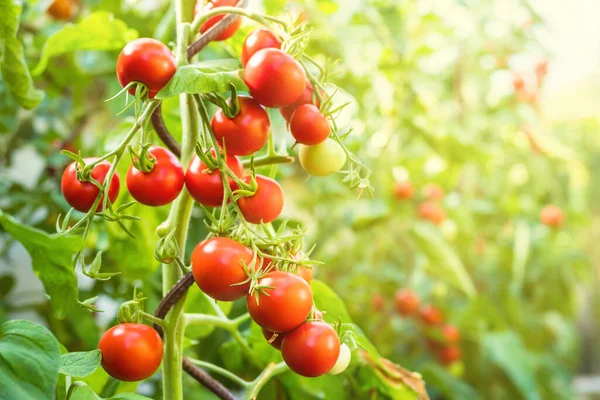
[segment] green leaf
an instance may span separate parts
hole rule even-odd
[[[17,38],[17,34],[19,26],[19,20],[22,9],[20,3],[12,0],[0,0],[0,70],[2,74],[2,79],[15,100],[23,107],[27,109],[33,109],[43,100],[43,93],[35,88],[25,60],[23,46]]]
[[[11,275],[4,275],[0,276],[0,300],[4,297],[9,294],[13,287],[14,287],[15,281],[14,277]]]
[[[216,315],[210,302],[214,301],[201,291],[196,285],[193,285],[189,288],[184,307],[184,311],[191,313],[199,313],[212,315]],[[215,326],[211,324],[205,324],[203,325],[194,325],[187,328],[186,327],[185,336],[191,339],[199,339],[209,336],[214,330]],[[232,302],[218,302],[219,306],[225,314],[229,313],[233,304]]]
[[[54,394],[57,381],[60,362],[60,351],[58,342],[51,332],[44,327],[29,321],[19,320],[13,320],[0,325],[0,383],[0,399],[6,399],[33,400],[54,398]]]
[[[483,340],[484,352],[490,359],[508,375],[512,382],[526,400],[538,400],[541,398],[537,390],[534,369],[534,356],[526,349],[521,340],[514,332],[502,332],[487,335]]]
[[[235,61],[235,65],[229,60],[213,60],[179,68],[176,73],[169,82],[155,97],[159,99],[164,99],[184,93],[191,94],[201,94],[215,92],[226,92],[230,90],[230,84],[233,84],[237,90],[244,91],[248,90],[241,76],[243,70],[238,70],[239,65]]]
[[[447,399],[473,400],[477,400],[481,398],[477,392],[470,386],[454,377],[444,368],[431,362],[424,367],[420,369],[420,372],[427,383],[434,387],[444,395]]]
[[[126,43],[138,37],[138,32],[130,28],[122,21],[114,18],[112,14],[105,12],[96,12],[91,15],[76,25],[68,24],[61,30],[49,38],[44,47],[40,61],[32,73],[39,76],[46,68],[50,58],[58,55],[80,50],[97,50],[101,51],[114,50],[118,50],[124,47]]]
[[[19,113],[18,112],[19,106],[9,91],[4,82],[0,81],[0,135],[16,131],[18,124]]]
[[[82,237],[76,235],[68,236],[51,235],[40,230],[21,224],[10,216],[0,211],[0,224],[13,238],[21,243],[30,254],[34,271],[41,280],[52,304],[55,317],[64,318],[68,309],[77,303],[77,296],[78,292],[76,275],[72,266],[72,256],[84,246]]]
[[[86,377],[90,375],[100,366],[101,356],[100,350],[92,350],[94,351],[82,352],[76,352],[64,354],[61,357],[61,362],[60,373],[76,377]]]
[[[70,400],[152,400],[149,398],[138,394],[132,393],[123,393],[117,394],[109,398],[103,398],[97,395],[92,388],[81,382],[77,382],[77,387],[73,390],[71,395]]]
[[[473,297],[476,293],[474,285],[464,265],[454,250],[448,244],[441,235],[431,224],[425,223],[416,223],[410,231],[410,235],[419,248],[430,260],[433,267],[430,269],[430,273],[437,276],[456,288],[462,291],[469,297]]]

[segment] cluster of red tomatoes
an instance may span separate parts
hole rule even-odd
[[[446,212],[440,203],[444,197],[444,192],[442,188],[435,184],[428,184],[423,187],[422,194],[422,198],[423,200],[419,206],[418,213],[420,218],[431,222],[436,225],[440,225],[447,217]],[[399,200],[404,201],[414,199],[415,191],[413,184],[408,181],[403,181],[401,182],[395,182],[393,189],[395,197]]]
[[[401,315],[405,317],[417,316],[420,322],[427,330],[427,337],[426,342],[427,346],[436,356],[439,361],[445,365],[449,365],[461,359],[462,355],[461,349],[459,345],[460,339],[460,331],[453,325],[444,323],[444,316],[441,310],[432,305],[425,305],[421,306],[419,296],[413,291],[409,289],[400,289],[395,293],[394,300],[395,310]]]
[[[338,361],[341,346],[336,330],[322,320],[322,314],[314,308],[312,291],[310,285],[312,278],[312,269],[299,265],[291,266],[289,272],[276,270],[274,260],[266,257],[261,263],[251,249],[231,239],[222,237],[215,237],[198,243],[192,254],[192,271],[196,283],[204,293],[218,301],[233,301],[245,297],[248,311],[253,321],[261,327],[265,337],[273,347],[281,350],[283,358],[291,370],[302,376],[317,377],[331,371]],[[253,274],[256,280],[250,279]]]

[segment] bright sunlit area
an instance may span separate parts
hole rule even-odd
[[[599,0],[0,0],[0,400],[600,400],[600,207],[600,18]]]

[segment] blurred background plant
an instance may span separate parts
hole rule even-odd
[[[574,376],[598,373],[600,358],[594,345],[598,307],[595,242],[598,234],[593,200],[600,186],[598,120],[597,78],[547,93],[544,88],[552,85],[554,61],[548,43],[556,41],[541,15],[557,5],[519,0],[492,1],[434,0],[304,1],[256,0],[250,6],[273,14],[300,13],[313,28],[309,53],[330,66],[330,79],[345,90],[335,95],[352,102],[338,115],[340,130],[353,128],[347,144],[371,167],[375,198],[357,197],[339,179],[309,180],[297,164],[280,169],[287,202],[283,215],[306,225],[314,258],[323,261],[315,276],[329,283],[348,305],[350,314],[384,356],[424,376],[432,399],[574,399]],[[58,215],[70,209],[60,194],[59,179],[68,158],[58,154],[62,148],[94,155],[112,147],[133,122],[115,117],[122,104],[103,101],[121,89],[113,73],[121,43],[107,43],[103,51],[88,50],[115,31],[130,30],[132,36],[151,36],[167,42],[173,39],[173,16],[166,1],[88,1],[57,0],[47,12],[48,1],[24,2],[20,38],[35,75],[35,86],[46,94],[35,110],[23,110],[0,80],[0,208],[26,223],[53,232]],[[82,298],[100,296],[97,305],[105,313],[91,314],[83,309],[63,320],[52,319],[42,286],[29,267],[27,252],[6,234],[0,235],[0,321],[21,317],[45,323],[70,351],[94,348],[102,331],[114,322],[118,304],[130,298],[133,286],[144,286],[148,309],[154,309],[160,297],[160,282],[154,255],[154,227],[167,216],[165,210],[134,206],[143,220],[131,226],[134,234],[144,240],[130,241],[125,233],[108,224],[94,232],[88,246],[103,251],[104,272],[119,271],[123,274],[103,283],[79,277]],[[241,360],[214,345],[223,341],[220,331],[200,330],[191,339],[203,356],[234,370]],[[228,42],[209,45],[200,56],[204,59],[239,56],[243,39],[255,26],[247,22]],[[64,23],[77,22],[95,12],[100,18],[97,35],[83,37],[64,28]],[[177,98],[163,102],[165,123],[177,137],[179,120]],[[195,243],[206,234],[199,209],[194,212],[190,242]],[[278,113],[271,113],[275,137],[285,141],[285,123]],[[152,382],[139,390],[153,394]],[[98,372],[98,386],[108,378]],[[131,200],[124,194],[118,204]]]

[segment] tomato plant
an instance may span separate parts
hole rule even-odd
[[[241,197],[238,201],[238,205],[242,214],[247,221],[255,224],[264,223],[269,223],[278,218],[283,208],[284,202],[284,196],[283,191],[280,186],[275,180],[259,175],[255,176],[256,190],[251,196]],[[248,183],[251,181],[252,177],[247,177],[243,180]]]
[[[296,108],[290,121],[290,130],[292,135],[297,142],[306,145],[315,145],[323,142],[329,137],[330,129],[329,123],[326,118],[317,107],[311,104],[303,104]]]
[[[345,165],[347,157],[340,145],[332,139],[328,139],[318,144],[312,146],[300,145],[299,156],[300,163],[305,171],[311,175],[316,176],[325,176],[330,175],[338,171]]]
[[[271,31],[265,28],[259,28],[251,32],[246,38],[242,46],[241,63],[245,67],[249,59],[258,51],[267,48],[272,48],[281,49],[282,41]]]
[[[100,190],[92,181],[96,181],[101,185],[105,182],[107,174],[111,168],[111,164],[106,161],[97,162],[100,160],[93,158],[88,158],[83,161],[93,163],[98,162],[92,169],[85,181],[78,178],[78,173],[84,173],[78,167],[76,162],[71,163],[64,171],[61,182],[61,187],[62,193],[66,201],[75,209],[81,212],[87,212],[97,204],[95,211],[100,212],[103,208],[104,196],[96,203]],[[119,194],[120,180],[118,175],[114,175],[110,180],[108,192],[108,202],[113,203]]]
[[[221,41],[228,39],[234,35],[242,24],[242,19],[238,18],[225,29],[222,33],[212,40]],[[235,6],[237,2],[236,0],[211,0],[206,3],[206,9],[209,10],[226,6]],[[200,26],[200,32],[203,33],[207,31],[225,17],[225,15],[220,15],[209,19]],[[195,5],[194,12],[195,16],[202,13],[205,2],[204,0],[197,0]]]

